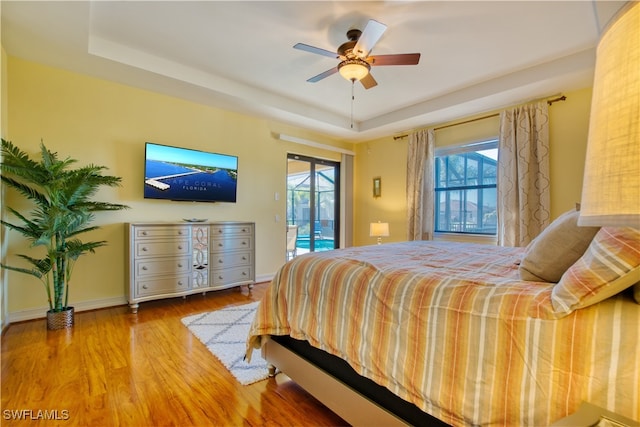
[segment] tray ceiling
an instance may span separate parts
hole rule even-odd
[[[209,105],[289,123],[349,141],[361,141],[397,133],[591,85],[597,40],[604,26],[624,2],[604,1],[382,1],[378,2],[286,1],[123,1],[70,2],[2,1],[2,45],[10,55]],[[372,72],[379,85],[366,91],[357,83],[351,100],[351,83],[337,74],[313,84],[305,80],[337,65],[338,60],[293,49],[298,41],[332,51],[347,40],[346,31],[353,28],[363,29],[370,18],[389,26],[373,50],[373,54],[422,53],[418,66],[372,67]]]

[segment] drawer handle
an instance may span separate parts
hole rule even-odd
[[[142,269],[142,270],[146,271],[148,269],[147,266],[143,266]]]
[[[181,250],[183,249],[182,245],[178,245],[178,249]]]
[[[242,245],[246,245],[248,243],[246,241],[242,241]]]
[[[247,273],[243,271],[242,274],[244,276],[248,275],[247,274]]]
[[[223,264],[224,261],[221,259],[218,260],[219,264]]]
[[[218,233],[221,234],[223,233],[223,230],[222,229],[218,229]]]
[[[244,256],[243,255],[242,260],[247,260],[247,258],[248,257]]]
[[[245,227],[244,229],[243,227],[242,232],[246,232],[247,231]]]
[[[179,230],[178,233],[178,235],[182,235],[183,234],[182,230]]]
[[[218,247],[223,247],[223,243],[218,243]]]
[[[144,289],[148,289],[148,287],[146,284],[141,287]]]
[[[144,236],[147,236],[147,231],[142,231],[142,233],[140,233]]]
[[[142,247],[142,251],[145,252],[148,250],[147,247]]]
[[[179,262],[177,266],[180,268],[181,268],[184,266],[180,263]]]
[[[221,280],[223,280],[223,276],[221,276],[217,277]]]
[[[178,281],[178,285],[181,286],[183,285],[183,282],[182,281]]]

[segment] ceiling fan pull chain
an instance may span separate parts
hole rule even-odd
[[[352,79],[351,82],[352,82],[351,95],[351,113],[350,117],[351,121],[351,129],[353,129],[353,112],[354,98],[355,100],[354,93],[355,79]]]

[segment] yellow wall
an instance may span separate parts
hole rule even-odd
[[[395,140],[390,136],[356,146],[355,178],[356,188],[354,244],[359,245],[371,244],[375,241],[368,235],[368,223],[379,220],[389,222],[390,236],[383,241],[392,242],[406,240],[406,202],[405,198],[406,176],[407,138]],[[567,97],[566,101],[554,103],[549,109],[550,136],[551,214],[553,219],[571,208],[580,200],[584,167],[591,97],[591,88],[565,93]],[[481,141],[497,137],[499,132],[499,116],[450,127],[435,131],[436,147],[462,144]],[[382,198],[373,198],[371,192],[371,182],[374,176],[381,176],[383,184]],[[447,124],[433,126],[440,127]]]
[[[125,290],[124,223],[133,221],[176,220],[189,217],[199,217],[214,220],[247,220],[256,222],[256,270],[258,276],[267,277],[273,274],[285,260],[285,198],[274,201],[274,193],[286,194],[286,153],[290,152],[335,160],[341,158],[336,152],[275,140],[271,132],[287,134],[356,152],[354,178],[354,245],[374,244],[368,233],[369,222],[389,221],[391,234],[385,241],[403,241],[406,237],[406,138],[397,140],[387,137],[353,145],[291,126],[193,103],[170,97],[2,55],[3,102],[2,129],[5,136],[27,152],[36,154],[41,138],[50,149],[79,160],[79,164],[93,163],[108,166],[107,173],[123,177],[122,188],[102,190],[98,198],[128,204],[131,210],[98,214],[96,224],[102,227],[90,239],[107,240],[110,245],[80,259],[72,281],[71,302],[85,305],[124,302]],[[238,204],[187,203],[147,200],[142,198],[143,154],[145,141],[239,155],[239,175]],[[550,109],[551,138],[552,217],[556,217],[573,206],[580,197],[591,89],[566,93],[567,101],[555,103]],[[6,294],[0,295],[8,304],[8,313],[19,313],[45,308],[44,291],[35,279],[9,271]],[[497,135],[498,120],[494,118],[436,131],[437,146],[483,140]],[[4,234],[8,262],[16,263],[15,254],[28,251],[23,240],[14,231]],[[378,176],[382,178],[382,198],[372,198],[372,179]],[[7,200],[12,206],[23,207],[9,191]]]
[[[354,245],[358,246],[376,243],[374,238],[369,236],[369,223],[378,221],[388,222],[390,236],[383,238],[383,242],[399,241],[406,240],[406,168],[407,146],[406,140],[395,140],[391,137],[387,137],[368,142],[357,144],[356,150],[354,173]],[[381,197],[373,198],[373,177],[381,177]]]
[[[102,228],[88,236],[92,240],[107,240],[109,245],[79,259],[73,276],[70,303],[85,303],[124,302],[125,286],[124,223],[136,221],[179,221],[183,218],[207,218],[211,220],[247,220],[256,222],[256,270],[258,277],[272,275],[285,260],[286,173],[286,153],[291,152],[340,161],[339,153],[275,140],[271,132],[279,132],[350,150],[353,146],[289,126],[202,105],[9,57],[7,70],[9,77],[8,91],[10,131],[6,137],[23,150],[34,155],[38,153],[40,141],[63,157],[78,159],[78,165],[92,163],[109,167],[106,173],[122,177],[123,187],[102,190],[97,199],[127,204],[132,208],[124,211],[98,213],[95,224]],[[238,200],[236,204],[222,203],[211,204],[147,200],[143,199],[143,158],[145,141],[238,155],[239,160]],[[10,314],[47,307],[44,291],[37,280],[18,273],[8,272],[8,307]],[[29,253],[23,239],[13,230],[8,235],[7,263],[18,264],[15,253]],[[13,207],[25,206],[9,191],[7,203]],[[274,192],[280,192],[279,201],[275,201]],[[276,224],[275,215],[281,218]]]
[[[574,207],[581,199],[588,132],[588,127],[592,93],[592,88],[566,93],[567,101],[554,103],[550,108],[550,168],[551,190],[551,216],[555,218]]]

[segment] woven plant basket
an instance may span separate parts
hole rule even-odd
[[[69,307],[65,310],[60,312],[47,311],[47,330],[55,330],[71,328],[74,323],[74,307]]]

